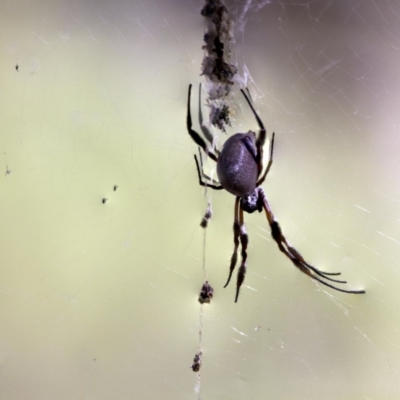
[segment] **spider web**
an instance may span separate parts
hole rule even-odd
[[[198,185],[193,155],[198,150],[185,129],[187,86],[192,83],[194,129],[199,131],[196,100],[201,68],[204,22],[200,14],[203,1],[32,1],[2,3],[0,28],[3,57],[1,68],[0,190],[2,203],[0,305],[2,378],[0,382],[0,399],[88,398],[201,399],[295,398],[300,399],[398,399],[400,392],[400,343],[398,318],[400,257],[399,120],[400,5],[398,1],[230,1],[225,3],[235,23],[233,52],[240,83],[249,88],[255,106],[268,131],[276,133],[274,163],[263,187],[285,235],[310,263],[327,272],[341,271],[348,288],[366,288],[366,295],[345,295],[323,287],[298,272],[272,241],[264,214],[244,215],[249,238],[247,272],[238,303],[234,304],[235,278],[224,290],[233,244],[233,197],[224,191],[206,191]],[[217,132],[219,147],[230,134],[258,128],[236,85],[232,97],[232,126],[226,134]],[[200,305],[196,299],[206,278],[215,290],[210,304]],[[205,231],[198,225],[210,200],[214,214]],[[202,364],[198,375],[189,368],[197,351],[202,351]],[[215,177],[214,163],[206,161],[207,173]]]

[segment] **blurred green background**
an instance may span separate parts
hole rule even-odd
[[[249,399],[398,399],[400,394],[399,275],[400,242],[399,127],[400,69],[399,2],[330,1],[225,2],[235,22],[235,63],[269,132],[276,131],[274,165],[263,187],[287,237],[309,262],[326,271],[341,271],[350,288],[366,288],[364,296],[347,295],[324,288],[297,271],[271,240],[265,214],[244,215],[250,240],[247,275],[238,304],[234,304],[235,282],[223,290],[233,245],[232,227],[234,198],[226,192],[205,192],[198,184],[193,156],[197,149],[185,128],[187,86],[193,82],[196,99],[203,50],[204,21],[200,14],[203,1],[21,1],[0,4],[0,40],[2,51],[0,70],[0,184],[1,211],[0,274],[0,399]],[[239,92],[230,133],[258,128]],[[211,304],[202,306],[196,300],[206,275],[215,291]],[[208,201],[212,200],[213,218],[205,234],[199,225]],[[195,354],[201,348],[204,360],[198,376],[189,369]],[[192,113],[197,116],[197,101],[192,101]]]

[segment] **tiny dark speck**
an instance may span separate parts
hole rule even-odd
[[[118,187],[117,185],[114,185],[113,190],[116,191]]]
[[[16,71],[18,72],[19,70],[19,66],[17,63],[15,66]]]
[[[104,204],[106,203],[108,199],[107,198],[103,198],[102,201],[103,205]]]

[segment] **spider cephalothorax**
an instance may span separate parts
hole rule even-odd
[[[252,194],[247,196],[242,196],[240,199],[240,206],[245,212],[250,213],[254,213],[252,212],[257,211],[261,212],[263,208],[263,203],[262,196],[259,195],[259,191],[257,187]]]
[[[283,234],[279,224],[273,214],[264,191],[260,186],[264,181],[273,163],[274,132],[271,139],[269,161],[263,173],[263,149],[266,139],[266,129],[245,92],[241,91],[253,113],[259,127],[258,137],[252,130],[246,133],[237,133],[227,139],[221,151],[213,147],[213,138],[210,132],[201,127],[209,144],[192,128],[191,109],[190,111],[191,85],[189,85],[187,110],[187,131],[192,138],[209,157],[217,163],[217,172],[219,183],[203,173],[201,152],[199,149],[200,163],[195,154],[195,158],[198,174],[199,184],[217,190],[225,189],[236,197],[235,203],[233,228],[234,234],[234,251],[231,258],[230,269],[228,279],[224,287],[228,285],[237,262],[237,253],[240,242],[241,248],[241,264],[238,271],[235,302],[237,303],[240,287],[245,279],[248,240],[248,236],[245,229],[243,211],[250,213],[264,209],[271,231],[271,235],[281,251],[292,261],[295,266],[310,277],[331,288],[341,292],[359,294],[366,292],[362,290],[345,290],[332,285],[324,280],[343,284],[347,282],[329,277],[341,274],[337,273],[323,272],[307,263],[298,251],[292,247]]]

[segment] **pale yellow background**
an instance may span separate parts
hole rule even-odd
[[[400,51],[400,4],[396,1],[227,1],[235,21],[236,59],[241,77],[246,78],[257,108],[269,132],[276,131],[275,161],[264,187],[286,235],[310,262],[327,271],[341,271],[350,288],[366,288],[364,296],[347,295],[324,288],[297,271],[272,242],[264,214],[245,215],[250,239],[247,277],[238,303],[234,304],[235,281],[224,290],[232,247],[233,197],[225,192],[207,193],[198,186],[193,156],[197,149],[185,130],[187,84],[194,83],[193,116],[197,116],[197,87],[202,57],[203,20],[199,12],[203,1],[42,1],[2,1],[0,11],[0,399],[204,399],[398,399],[400,395]],[[256,124],[239,94],[231,133],[256,129]],[[203,264],[216,294],[211,304],[202,308],[196,300],[204,278]],[[203,259],[204,232],[198,225],[211,197],[214,215],[207,232]],[[199,328],[202,333],[203,366],[199,377],[188,368],[199,347]]]

